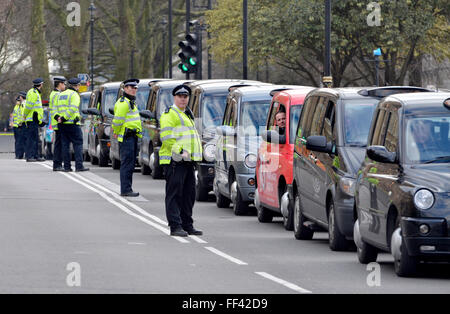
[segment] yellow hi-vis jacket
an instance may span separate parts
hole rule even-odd
[[[21,102],[17,102],[14,108],[13,113],[13,126],[14,128],[18,128],[24,121],[23,113],[24,109],[24,105]]]
[[[59,115],[66,120],[63,124],[73,124],[80,125],[81,116],[79,108],[80,108],[81,99],[77,91],[70,88],[59,94],[58,105]]]
[[[55,116],[62,116],[59,111],[58,99],[61,92],[58,90],[53,90],[50,95],[49,106],[51,121],[51,123],[53,130],[58,130],[58,121],[56,121]]]
[[[42,105],[42,100],[40,92],[35,88],[33,88],[28,91],[26,98],[26,104],[24,110],[24,120],[28,123],[33,121],[33,116],[36,111],[38,115],[39,124],[41,124],[43,120],[43,115],[44,113]]]
[[[131,101],[126,97],[122,97],[116,102],[114,110],[115,115],[112,122],[112,126],[114,134],[118,135],[118,140],[121,144],[123,142],[125,134],[125,130],[128,129],[132,131],[136,131],[136,135],[140,138],[142,138],[142,125],[140,117],[139,111],[136,104],[132,109]]]
[[[203,160],[203,152],[200,137],[195,127],[194,121],[187,115],[174,105],[163,114],[160,121],[161,123],[161,131],[160,135],[163,143],[159,155],[160,165],[166,165],[170,164],[172,159],[175,161],[179,162],[183,160],[181,156],[183,152],[189,153],[189,160],[184,160],[198,162]]]

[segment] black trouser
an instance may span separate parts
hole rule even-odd
[[[25,134],[26,138],[26,158],[27,160],[32,159],[37,159],[39,158],[38,154],[39,136],[39,126],[37,122],[31,121],[33,122],[28,122],[27,121]]]
[[[166,197],[165,202],[167,219],[172,230],[181,227],[185,229],[189,229],[193,227],[193,218],[192,220],[193,209],[195,202],[195,167],[194,163],[183,162],[177,163],[172,161],[171,165],[165,166],[166,190]]]
[[[137,144],[138,140],[136,136],[132,136],[124,138],[123,142],[119,144],[119,148],[121,164],[120,171],[121,194],[125,194],[133,192],[132,187],[133,175],[135,168],[136,162],[137,148]]]
[[[55,130],[55,140],[54,144],[53,163],[53,169],[57,169],[62,167],[63,157],[63,151],[62,134],[60,130]]]
[[[25,131],[26,129],[24,125],[21,126],[16,128],[14,128],[15,146],[15,157],[18,159],[23,159],[25,152],[25,140],[26,142]]]
[[[71,124],[60,124],[60,130],[62,137],[62,148],[64,164],[64,170],[71,170],[71,163],[70,144],[72,143],[74,150],[76,166],[76,170],[80,170],[84,168],[83,163],[83,139],[82,132],[80,126]]]

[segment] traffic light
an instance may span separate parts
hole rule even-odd
[[[181,61],[179,65],[179,69],[184,73],[196,73],[199,67],[199,62],[200,58],[199,55],[201,52],[199,48],[199,40],[197,34],[189,34],[184,38],[187,40],[179,42],[179,47],[181,48],[181,52],[179,54]]]

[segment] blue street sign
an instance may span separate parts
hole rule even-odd
[[[90,78],[88,74],[78,74],[78,78],[81,80],[81,84],[85,84],[89,82],[90,80]]]

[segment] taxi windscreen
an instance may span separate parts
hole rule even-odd
[[[271,105],[271,99],[268,100],[258,101],[243,102],[241,106],[241,110],[240,127],[244,131],[244,135],[251,136],[260,136],[260,133],[266,129],[267,116]]]
[[[344,105],[344,138],[346,146],[358,146],[363,147],[367,146],[368,135],[369,135],[372,119],[374,111],[379,101],[374,99],[370,100],[362,100],[359,99],[355,100],[348,100]]]
[[[172,90],[166,89],[168,90],[160,90],[158,96],[158,109],[159,107],[158,115],[158,119],[161,117],[164,112],[174,104],[174,98],[172,94]]]
[[[143,87],[139,88],[137,93],[136,96],[136,103],[139,111],[144,111],[147,104],[147,103],[150,91],[150,87],[146,86],[148,87]]]
[[[115,104],[117,100],[117,97],[119,89],[110,89],[105,92],[104,106],[104,114],[106,114],[108,116],[113,116],[109,113],[109,109],[114,109]]]
[[[405,138],[406,152],[406,158],[409,163],[431,163],[450,162],[450,114],[443,114],[438,116],[414,116],[409,118],[406,123],[406,134]]]
[[[202,101],[203,107],[202,115],[203,125],[204,129],[213,128],[221,125],[222,123],[225,112],[227,100],[227,95],[208,95],[204,96]]]

